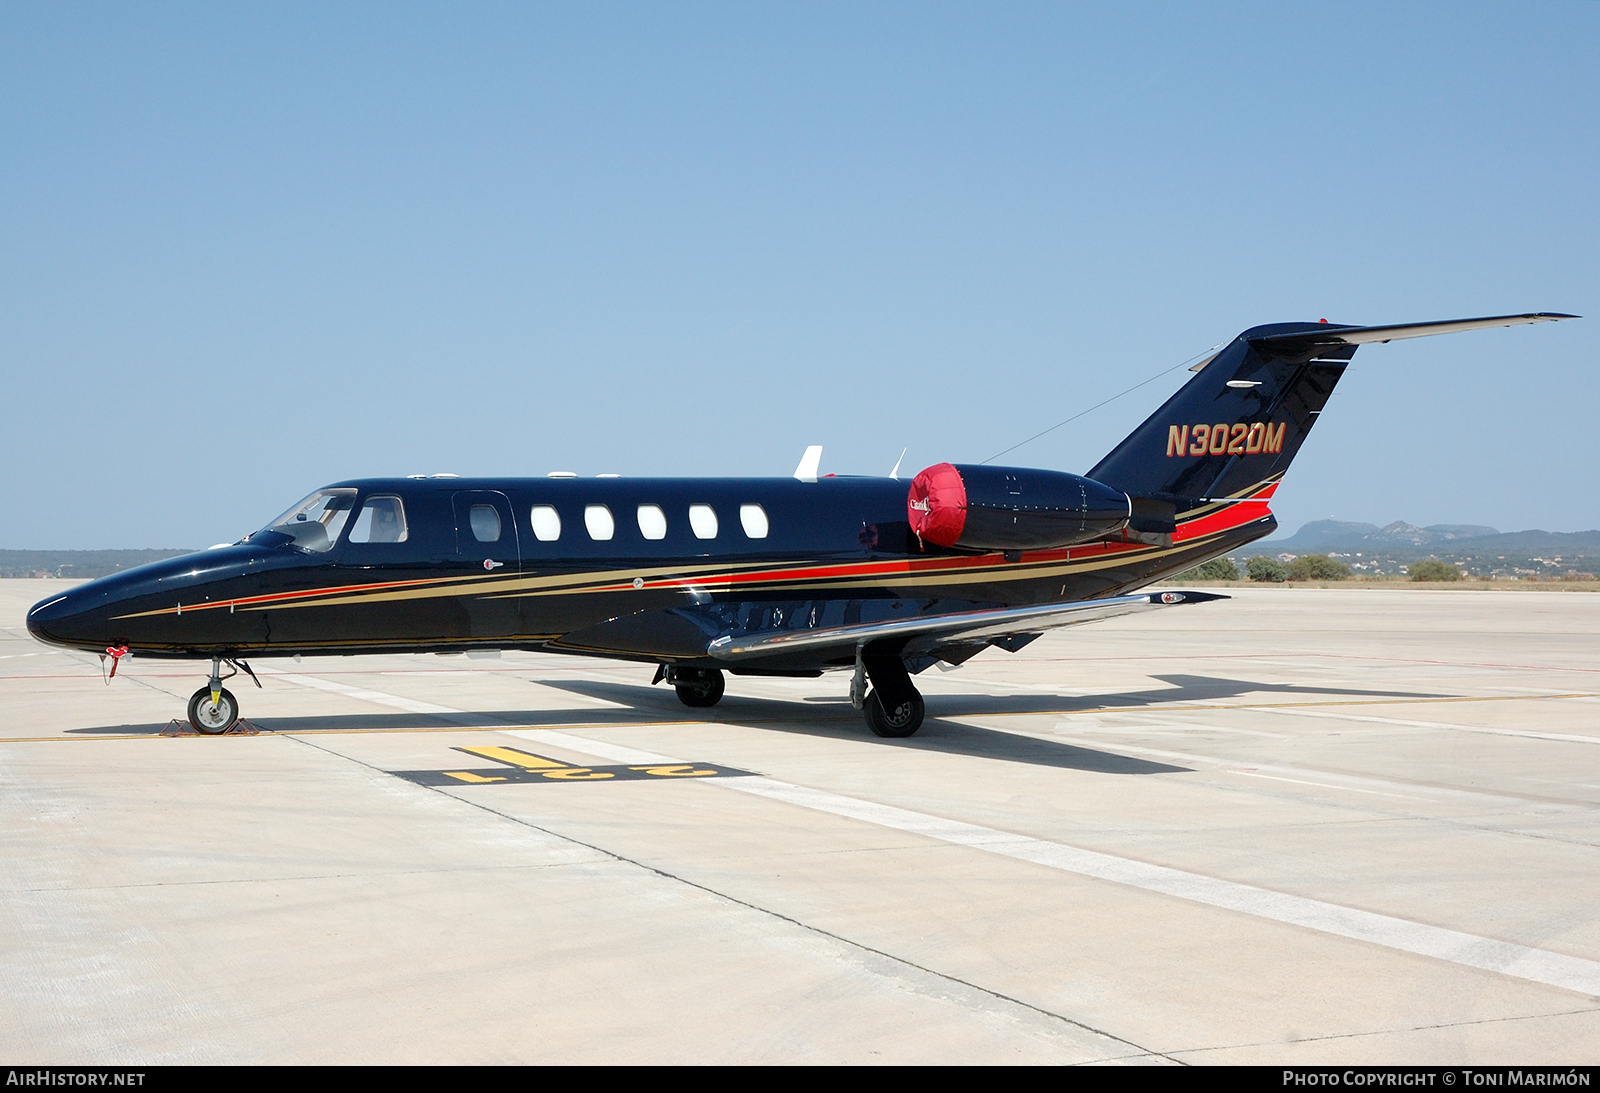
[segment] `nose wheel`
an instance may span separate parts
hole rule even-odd
[[[204,686],[195,692],[190,698],[187,711],[189,724],[199,733],[209,735],[223,734],[239,720],[239,704],[234,695],[225,688],[219,689],[214,702],[212,687]]]
[[[215,735],[225,733],[239,721],[239,703],[235,696],[222,685],[223,680],[231,678],[242,670],[260,687],[261,683],[245,661],[220,657],[212,657],[212,667],[209,685],[197,690],[190,698],[187,709],[188,721],[197,733]],[[231,670],[226,677],[220,673],[225,662]]]

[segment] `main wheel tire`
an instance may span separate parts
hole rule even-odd
[[[925,706],[922,696],[914,690],[910,699],[900,704],[892,711],[887,710],[877,691],[873,690],[868,695],[865,702],[865,715],[871,731],[879,737],[894,738],[909,737],[918,731],[924,718]]]
[[[725,692],[725,681],[720,669],[680,669],[675,673],[676,679],[674,686],[677,696],[687,706],[694,708],[708,708],[717,705]]]
[[[239,720],[239,704],[234,695],[225,688],[220,691],[219,700],[213,705],[210,686],[206,686],[196,691],[189,701],[187,710],[189,723],[199,734],[214,735],[224,733]]]

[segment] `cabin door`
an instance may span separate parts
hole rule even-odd
[[[475,578],[467,583],[459,602],[466,608],[471,638],[511,638],[519,633],[518,600],[514,586],[521,569],[518,531],[513,509],[507,496],[499,491],[461,491],[454,494],[453,503],[456,526],[456,555],[465,573]]]

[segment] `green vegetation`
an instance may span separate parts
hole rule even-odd
[[[1183,581],[1231,581],[1240,579],[1239,569],[1232,560],[1226,557],[1220,557],[1201,564],[1181,573],[1173,579]]]
[[[1297,557],[1288,565],[1287,576],[1289,581],[1345,580],[1353,574],[1350,567],[1325,555],[1319,554],[1310,554]]]
[[[1269,556],[1255,556],[1246,559],[1246,574],[1250,581],[1279,583],[1287,580],[1288,572],[1285,566],[1278,560]]]
[[[1569,533],[1534,530],[1506,533],[1481,525],[1434,525],[1423,528],[1397,521],[1387,526],[1329,521],[1312,521],[1291,538],[1256,548],[1295,554],[1324,553],[1350,564],[1356,577],[1409,577],[1408,568],[1424,560],[1443,562],[1463,571],[1461,579],[1530,580],[1582,580],[1570,574],[1587,573],[1600,577],[1600,529]]]
[[[1435,560],[1428,560],[1414,563],[1407,567],[1407,574],[1412,581],[1459,581],[1462,576],[1461,571],[1452,564]]]

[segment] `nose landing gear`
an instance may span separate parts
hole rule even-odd
[[[239,721],[239,703],[235,696],[221,684],[243,670],[260,688],[261,684],[246,662],[213,656],[210,682],[192,695],[188,702],[187,719],[198,734],[213,735],[225,733]],[[219,674],[222,664],[227,664],[231,670],[226,676]]]
[[[239,705],[234,695],[224,687],[213,692],[210,687],[202,687],[191,696],[188,704],[187,715],[190,725],[199,733],[209,735],[224,733],[238,721]]]

